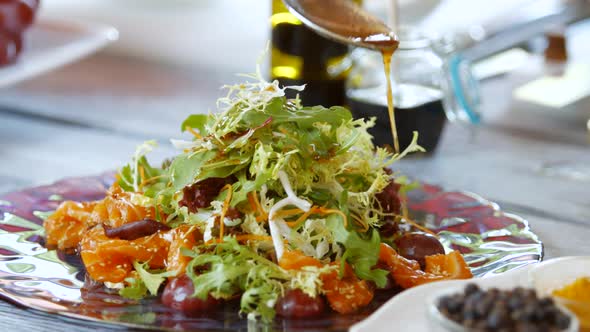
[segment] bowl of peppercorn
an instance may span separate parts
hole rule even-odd
[[[428,303],[428,311],[429,321],[433,329],[441,327],[448,331],[456,332],[475,331],[485,332],[489,331],[522,332],[536,331],[541,332],[566,332],[579,330],[579,323],[576,317],[567,309],[549,297],[539,297],[535,290],[521,287],[506,290],[495,288],[483,289],[473,283],[469,283],[463,288],[447,289],[431,297]]]

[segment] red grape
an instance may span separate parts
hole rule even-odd
[[[303,318],[319,316],[325,311],[325,302],[323,298],[318,295],[316,297],[312,297],[306,294],[300,289],[294,289],[292,290],[288,290],[283,297],[278,300],[275,307],[278,315],[287,318]]]
[[[0,65],[5,65],[15,62],[22,49],[22,39],[24,30],[32,24],[37,10],[39,6],[39,0],[0,0]]]
[[[425,264],[425,257],[432,255],[445,253],[444,248],[437,238],[429,234],[421,233],[408,233],[395,240],[395,245],[397,246],[399,254],[405,258],[418,261],[421,267],[424,268]]]
[[[11,33],[16,35],[21,33],[32,24],[38,4],[38,0],[0,0],[0,29],[4,31],[8,31]]]
[[[3,65],[13,63],[17,58],[22,48],[22,40],[20,35],[14,35],[4,31],[0,31],[0,65]]]
[[[179,310],[188,315],[196,314],[217,308],[222,303],[221,300],[215,299],[210,295],[204,300],[198,298],[193,296],[194,290],[194,286],[192,280],[186,275],[182,275],[182,276],[172,279],[166,286],[162,295],[162,303],[167,306],[174,309]]]

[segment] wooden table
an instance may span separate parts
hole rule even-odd
[[[150,138],[158,139],[162,145],[153,156],[160,159],[175,153],[166,138],[180,136],[179,123],[189,113],[206,112],[214,108],[221,84],[238,81],[235,76],[218,68],[188,70],[104,55],[98,55],[78,63],[0,92],[0,193],[51,182],[64,177],[93,174],[116,168],[128,161],[136,145]],[[473,191],[498,202],[504,210],[516,213],[529,220],[532,228],[545,243],[546,258],[568,255],[590,255],[590,182],[543,174],[539,168],[545,164],[571,160],[590,168],[590,149],[585,123],[547,116],[541,107],[516,101],[511,98],[512,89],[544,68],[542,61],[534,60],[517,72],[489,80],[482,84],[485,124],[475,129],[453,124],[446,127],[439,149],[434,155],[409,158],[395,166],[402,172],[424,180],[451,188]],[[98,330],[85,322],[65,321],[54,316],[25,310],[0,300],[0,328],[11,330],[43,331],[51,329],[85,331]],[[590,102],[588,98],[568,108],[568,112],[585,112],[590,119]],[[586,47],[577,47],[574,59],[588,59],[590,49],[585,42]]]

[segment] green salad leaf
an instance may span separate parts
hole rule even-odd
[[[215,151],[204,151],[200,153],[182,154],[174,158],[171,165],[169,167],[169,171],[172,185],[175,190],[180,190],[186,186],[192,184],[202,174],[202,168],[206,163],[215,158],[218,153]]]
[[[157,146],[156,141],[147,141],[138,146],[131,162],[123,167],[119,173],[119,184],[123,190],[137,192],[141,191],[142,182],[142,175],[144,179],[155,179],[163,175],[163,169],[152,167],[145,156]]]
[[[378,232],[375,228],[370,230],[368,236],[363,237],[359,232],[347,230],[344,226],[342,219],[338,216],[332,216],[327,219],[327,224],[333,231],[336,241],[344,246],[345,250],[342,258],[342,262],[346,261],[352,266],[357,276],[362,279],[375,282],[378,287],[384,287],[387,281],[387,276],[389,272],[381,269],[374,268],[378,260],[381,240]]]
[[[207,135],[206,126],[208,119],[209,121],[209,116],[204,114],[194,114],[190,115],[182,122],[181,127],[181,131],[183,132],[187,130],[187,128],[193,128],[198,130],[201,135],[205,136]]]
[[[225,237],[224,242],[211,246],[201,247],[187,268],[187,274],[192,280],[195,287],[195,296],[204,300],[209,295],[218,298],[230,298],[236,294],[243,293],[241,300],[241,311],[247,313],[253,318],[258,316],[267,321],[274,317],[274,304],[282,290],[282,283],[289,279],[288,273],[272,262],[246,246],[239,244],[234,237]],[[207,267],[207,270],[201,273],[194,273],[202,267]]]
[[[123,297],[136,300],[140,300],[148,295],[148,290],[144,283],[141,279],[131,278],[125,278],[125,282],[127,286],[119,290],[119,294]]]
[[[127,286],[119,290],[119,294],[124,297],[134,299],[140,299],[148,295],[156,296],[160,287],[166,280],[166,278],[175,276],[175,273],[168,271],[153,271],[149,270],[149,263],[140,263],[134,260],[133,265],[139,276],[139,278],[129,278],[125,279]]]

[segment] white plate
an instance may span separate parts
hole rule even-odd
[[[93,53],[110,43],[118,39],[118,31],[112,27],[94,23],[64,20],[56,20],[38,19],[26,33],[24,49],[16,63],[0,67],[0,87],[5,87],[36,76],[80,59]]]
[[[428,303],[433,295],[442,291],[455,289],[459,291],[468,283],[473,282],[484,288],[491,287],[495,287],[503,289],[513,288],[519,286],[530,287],[530,282],[528,276],[528,271],[537,264],[532,264],[503,273],[496,276],[477,279],[446,281],[433,283],[409,289],[395,296],[374,313],[366,319],[352,326],[350,332],[410,331],[415,332],[447,332],[442,327],[433,329],[433,325],[429,325],[427,312],[428,308]]]

